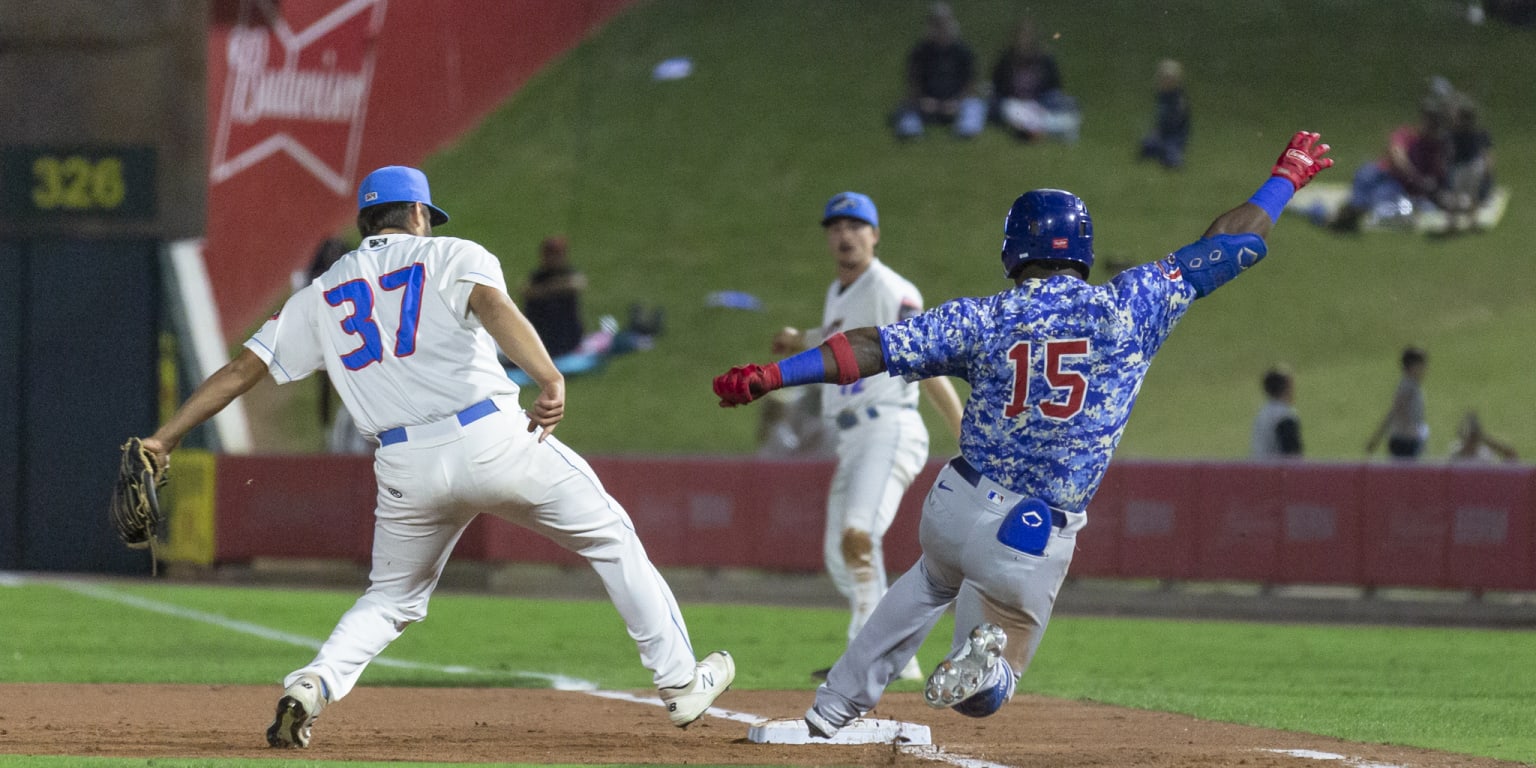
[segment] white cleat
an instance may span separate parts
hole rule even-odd
[[[734,679],[734,661],[727,651],[714,651],[696,665],[695,676],[691,683],[680,687],[659,689],[660,698],[666,705],[671,722],[678,727],[685,727],[701,717],[721,694],[728,690]]]
[[[275,717],[266,734],[269,746],[276,748],[306,748],[310,745],[312,726],[326,703],[322,682],[316,675],[304,675],[287,687],[278,702]]]
[[[936,708],[951,707],[969,698],[991,682],[993,670],[1000,661],[1008,637],[1001,628],[991,623],[982,623],[972,630],[968,642],[938,665],[926,682],[924,697],[929,706]]]
[[[904,681],[913,681],[925,679],[921,666],[916,657],[913,657],[899,673],[896,679]]]

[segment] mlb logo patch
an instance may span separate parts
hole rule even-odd
[[[364,197],[365,202],[372,202],[378,198],[378,193],[375,191],[370,191],[365,194]]]
[[[1053,238],[1052,241],[1051,246],[1053,250],[1060,250],[1067,249],[1069,246],[1067,238]]]
[[[1004,497],[1001,493],[990,489],[987,493],[987,500],[992,503],[996,503],[1002,501]]]

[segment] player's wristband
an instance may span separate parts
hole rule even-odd
[[[781,378],[781,386],[792,386],[826,382],[826,371],[820,347],[816,347],[783,359],[769,367],[770,370],[776,368]]]
[[[1295,185],[1287,178],[1280,176],[1272,176],[1258,189],[1248,201],[1262,209],[1268,215],[1272,222],[1277,222],[1285,206],[1295,194]]]
[[[854,383],[861,378],[857,358],[851,346],[844,333],[839,332],[828,338],[824,343],[832,352],[837,369],[835,379],[836,383],[843,385]]]

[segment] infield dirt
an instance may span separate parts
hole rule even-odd
[[[319,718],[312,746],[297,757],[313,761],[430,761],[476,763],[624,763],[669,765],[904,766],[967,765],[926,757],[891,746],[786,746],[749,743],[746,723],[707,716],[683,731],[672,727],[659,707],[573,692],[521,689],[359,688]],[[1288,768],[1342,766],[1381,768],[1488,768],[1518,764],[1403,747],[1349,743],[1323,737],[1198,720],[1184,716],[1022,695],[996,716],[981,721],[927,708],[916,693],[888,695],[874,715],[930,725],[935,746],[950,756],[1018,768],[1099,766]],[[0,684],[0,754],[221,758],[276,756],[263,739],[279,690],[274,686]],[[723,709],[771,718],[797,717],[812,698],[807,691],[732,691],[716,702]],[[1308,750],[1342,756],[1345,761],[1296,756],[1270,750]],[[649,700],[654,692],[635,691]]]

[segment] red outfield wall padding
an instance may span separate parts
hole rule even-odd
[[[371,458],[294,455],[260,457],[221,455],[216,464],[215,555],[216,562],[241,562],[260,557],[345,559],[368,563],[370,559],[376,488]]]
[[[1119,528],[1116,576],[1179,579],[1195,578],[1198,574],[1196,558],[1200,529],[1198,514],[1198,463],[1122,463],[1115,467],[1115,497],[1105,500],[1102,488],[1088,507],[1089,524],[1080,535],[1084,537],[1083,546],[1090,546],[1094,539],[1094,521],[1101,509],[1119,519]]]
[[[1279,570],[1282,527],[1282,474],[1268,469],[1241,464],[1203,465],[1198,474],[1200,504],[1195,516],[1199,534],[1194,537],[1197,543],[1196,578],[1265,581]]]
[[[1533,576],[1533,550],[1536,546],[1536,533],[1533,529],[1533,502],[1536,498],[1536,474],[1526,470],[1497,467],[1467,467],[1448,473],[1446,490],[1451,512],[1451,533],[1447,562],[1446,586],[1471,589],[1524,589],[1536,582]]]
[[[1359,584],[1363,578],[1363,524],[1361,512],[1364,465],[1348,464],[1297,464],[1285,463],[1275,468],[1280,477],[1280,541],[1279,556],[1272,580],[1282,583]]]
[[[1130,460],[1114,463],[1088,510],[1089,524],[1080,534],[1071,574],[1084,576],[1525,590],[1536,589],[1536,468],[1419,464],[1151,462]],[[835,466],[831,461],[791,461],[724,458],[658,458],[602,457],[591,462],[609,493],[625,507],[656,565],[662,566],[735,567],[798,572],[821,571],[826,492]],[[258,557],[321,557],[368,562],[375,488],[369,458],[323,456],[223,457],[217,467],[216,559],[232,563]],[[455,551],[458,559],[580,564],[582,560],[533,533],[484,515],[470,526]],[[933,459],[914,482],[883,545],[892,579],[917,561],[920,506],[943,462]]]
[[[1446,493],[1446,469],[1442,466],[1421,466],[1410,463],[1369,466],[1364,475],[1362,502],[1364,584],[1441,587],[1449,582],[1446,567],[1452,516]]]

